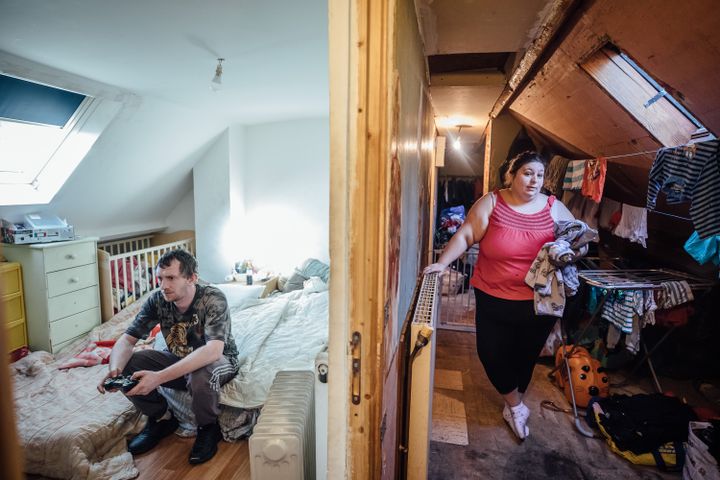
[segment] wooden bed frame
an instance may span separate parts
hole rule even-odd
[[[103,322],[107,321],[115,314],[128,306],[144,294],[153,291],[159,287],[155,273],[155,266],[162,255],[168,251],[176,249],[185,249],[194,255],[195,249],[194,231],[187,230],[166,234],[156,234],[133,237],[124,239],[98,243],[98,259],[100,282],[101,314]]]

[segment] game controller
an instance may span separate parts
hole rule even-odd
[[[133,379],[130,377],[126,377],[122,375],[106,379],[103,385],[106,390],[114,390],[119,389],[126,393],[130,391],[132,388],[138,384],[138,380]]]

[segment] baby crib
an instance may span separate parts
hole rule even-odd
[[[145,294],[159,288],[159,284],[155,270],[155,266],[162,255],[168,251],[176,249],[183,249],[194,254],[194,231],[184,231],[171,234],[161,234],[147,235],[98,243],[98,257],[100,277],[101,303],[102,319],[105,321],[131,304]]]

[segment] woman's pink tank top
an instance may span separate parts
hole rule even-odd
[[[497,202],[490,216],[486,232],[479,244],[478,258],[470,284],[474,287],[492,296],[510,300],[533,300],[533,290],[523,281],[538,252],[545,243],[554,240],[554,222],[550,212],[556,197],[550,196],[543,210],[533,214],[523,214],[512,209],[503,199],[499,192],[495,191]]]

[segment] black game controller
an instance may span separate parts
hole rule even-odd
[[[138,380],[133,379],[130,377],[126,377],[122,375],[106,379],[103,385],[106,390],[114,390],[119,389],[126,393],[130,391],[132,388],[138,384]]]

